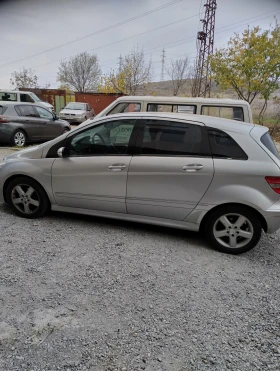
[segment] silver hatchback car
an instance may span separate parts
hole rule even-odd
[[[0,164],[0,197],[9,204],[18,215],[29,218],[41,217],[48,209],[113,218],[204,232],[209,243],[215,248],[223,252],[236,254],[248,251],[258,243],[263,229],[267,233],[275,232],[280,226],[280,162],[277,150],[265,127],[218,118],[185,114],[131,113],[104,117],[44,144],[24,150],[3,160]]]

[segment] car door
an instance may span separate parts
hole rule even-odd
[[[35,106],[35,109],[39,116],[41,121],[44,122],[44,130],[43,132],[44,140],[48,140],[53,139],[62,134],[62,128],[58,121],[56,120],[55,120],[54,116],[51,112],[44,108],[39,106]]]
[[[32,105],[27,105],[21,104],[14,107],[16,111],[19,116],[19,121],[18,121],[22,126],[22,127],[26,132],[29,139],[30,140],[35,141],[39,141],[43,139],[43,137],[45,122],[41,120],[37,112]]]
[[[200,201],[211,183],[213,176],[213,161],[210,152],[206,130],[203,124],[161,119],[147,119],[137,139],[138,154],[134,155],[129,168],[126,200],[128,213],[137,215],[178,220],[184,220]]]
[[[136,119],[125,119],[119,118],[112,120],[107,120],[101,124],[97,125],[96,124],[69,135],[65,149],[68,157],[62,158],[56,158],[52,168],[52,184],[54,196],[58,205],[73,208],[89,209],[114,212],[119,213],[126,213],[126,206],[125,202],[127,177],[130,162],[132,158],[130,148],[135,136],[135,130]]]

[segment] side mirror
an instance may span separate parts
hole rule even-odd
[[[58,118],[58,117],[54,112],[53,117],[53,121],[57,120]]]
[[[59,158],[62,158],[67,157],[66,148],[64,147],[62,147],[58,149],[57,154]]]

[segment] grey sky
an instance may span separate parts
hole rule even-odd
[[[173,1],[171,0],[46,0],[12,0],[6,1],[0,0],[0,39],[1,49],[0,70],[0,88],[6,88],[10,86],[9,80],[12,72],[24,66],[34,69],[39,78],[39,84],[51,83],[51,87],[57,87],[56,76],[60,60],[84,51],[91,51],[98,54],[102,70],[104,74],[117,67],[119,54],[124,55],[137,46],[145,50],[147,59],[153,59],[154,81],[158,81],[160,77],[162,47],[166,48],[166,67],[174,59],[185,54],[194,59],[196,55],[196,35],[203,9],[204,0],[184,0],[153,13],[112,29],[60,48],[20,62],[5,64],[9,62],[21,59],[94,32]],[[217,0],[215,47],[224,45],[234,32],[241,32],[248,24],[252,26],[259,25],[266,29],[273,20],[274,14],[280,18],[280,0]],[[151,32],[136,36],[124,41],[120,40],[172,23],[176,23]],[[197,14],[201,11],[201,16]]]

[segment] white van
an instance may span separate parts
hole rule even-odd
[[[229,99],[207,98],[171,97],[152,96],[126,96],[118,98],[94,118],[102,117],[108,115],[127,112],[168,112],[204,115],[218,117],[251,123],[253,122],[252,112],[250,106],[246,101]]]
[[[24,91],[18,91],[0,90],[0,101],[20,102],[29,103],[36,103],[36,105],[41,106],[45,108],[54,113],[54,107],[49,103],[42,101],[37,95],[32,92]]]

